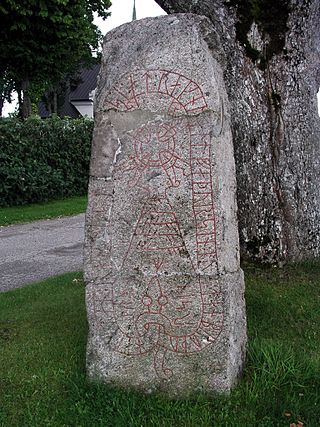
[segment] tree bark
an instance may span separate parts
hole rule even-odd
[[[28,92],[29,90],[29,79],[26,77],[22,82],[21,86],[23,94],[22,107],[21,109],[22,119],[25,119],[31,116],[32,112],[32,105],[30,96]]]
[[[231,108],[237,174],[239,227],[242,253],[260,261],[281,263],[285,261],[296,261],[320,256],[320,123],[317,107],[317,94],[320,84],[320,15],[319,0],[258,0],[254,3],[261,9],[250,10],[253,3],[246,0],[192,0],[155,0],[166,12],[190,12],[208,16],[219,35],[227,57],[225,77]]]
[[[47,106],[48,116],[51,117],[52,113],[52,103],[50,98],[48,95],[47,99],[46,108]]]
[[[58,102],[57,91],[55,90],[53,94],[53,111],[56,115],[58,112]]]
[[[17,91],[18,103],[18,117],[21,118],[22,118],[22,106],[23,102],[22,97],[22,93],[21,88],[17,86],[16,91]]]

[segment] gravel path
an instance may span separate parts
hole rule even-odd
[[[83,263],[82,256],[84,233],[84,219],[85,215],[81,214],[73,217],[66,217],[57,219],[36,221],[28,224],[16,225],[5,227],[0,227],[0,292],[24,286],[29,283],[45,279],[49,277],[71,271],[77,271],[82,270]]]

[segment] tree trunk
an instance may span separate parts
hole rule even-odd
[[[58,112],[58,102],[57,91],[55,90],[53,94],[53,111],[56,115]]]
[[[258,0],[254,3],[248,0],[203,0],[199,1],[181,0],[155,0],[167,13],[180,12],[191,12],[208,16],[220,36],[227,58],[225,77],[231,108],[233,133],[237,168],[239,224],[242,253],[266,262],[296,261],[320,256],[320,123],[317,107],[317,94],[320,84],[320,15],[319,0]]]
[[[52,99],[48,98],[47,99],[46,107],[48,112],[48,116],[51,117],[52,113],[52,105],[51,100]]]
[[[17,91],[18,103],[18,117],[21,118],[22,118],[22,106],[23,102],[22,97],[22,93],[21,88],[17,86],[16,91]]]
[[[31,116],[32,112],[32,105],[30,96],[28,92],[29,90],[29,80],[26,76],[25,80],[23,80],[21,86],[23,94],[22,109],[21,108],[22,119],[25,119]]]
[[[0,97],[0,117],[2,117],[2,113],[4,104],[4,98],[2,97]]]

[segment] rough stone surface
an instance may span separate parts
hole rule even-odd
[[[135,386],[147,392],[161,389],[172,395],[181,396],[197,390],[229,391],[241,370],[245,354],[246,330],[243,275],[240,267],[235,195],[236,185],[228,101],[222,75],[223,54],[209,19],[191,14],[141,20],[120,27],[107,34],[104,44],[102,65],[97,92],[89,194],[89,205],[86,218],[85,277],[87,285],[87,307],[90,330],[88,343],[87,366],[90,378],[127,386]]]
[[[320,122],[317,106],[317,95],[320,85],[320,15],[319,0],[272,0],[268,2],[260,0],[251,1],[245,0],[155,0],[167,12],[190,12],[209,17],[220,36],[226,56],[225,80],[231,106],[232,127],[237,174],[238,215],[241,247],[244,255],[267,263],[279,263],[320,257]]]

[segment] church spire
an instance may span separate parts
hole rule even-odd
[[[136,11],[135,0],[134,1],[133,6],[132,21],[136,20],[137,19],[136,15]]]

